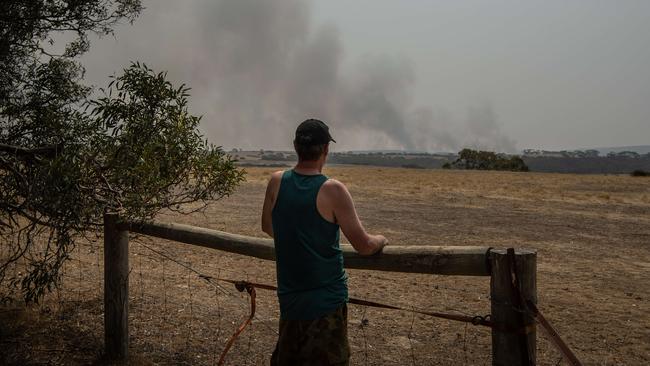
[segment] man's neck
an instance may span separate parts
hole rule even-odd
[[[322,173],[323,163],[320,159],[315,161],[299,161],[294,168],[295,171],[301,174],[306,175],[317,175]]]

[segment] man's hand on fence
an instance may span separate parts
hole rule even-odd
[[[387,239],[387,238],[382,235],[371,235],[371,241],[373,244],[375,248],[372,254],[377,254],[382,252],[384,247],[389,243]]]

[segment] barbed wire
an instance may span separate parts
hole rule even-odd
[[[239,293],[215,283],[222,275],[221,267],[218,263],[217,276],[211,276],[195,267],[197,263],[188,262],[175,258],[165,251],[138,240],[139,247],[154,254],[149,256],[142,251],[133,253],[139,257],[133,264],[137,269],[132,272],[138,276],[135,280],[139,286],[139,299],[143,304],[148,298],[145,294],[145,283],[143,271],[143,259],[161,263],[162,274],[161,278],[163,293],[163,322],[168,323],[172,318],[168,317],[170,305],[189,309],[189,321],[186,325],[185,342],[185,349],[191,349],[193,338],[197,336],[194,322],[198,314],[209,314],[210,308],[194,301],[197,289],[192,281],[197,278],[211,286],[214,299],[212,303],[216,305],[218,322],[216,333],[212,339],[215,344],[212,348],[212,363],[214,364],[219,347],[218,343],[221,335],[221,306],[219,293],[225,295],[239,303],[249,305],[247,301],[241,297]],[[85,281],[84,273],[95,271],[99,283],[103,277],[101,270],[101,252],[103,248],[99,245],[90,244],[77,247],[78,255],[74,260],[77,271],[62,270],[62,276],[77,282],[77,286],[72,288],[76,297],[76,311],[80,313],[83,297],[90,293],[96,293],[93,287],[81,286]],[[168,273],[168,261],[186,269],[187,293],[190,302],[177,302],[171,301],[167,290],[170,285]],[[398,308],[394,310],[407,311],[412,316],[407,336],[409,343],[410,360],[413,365],[419,364],[416,353],[414,328],[417,310],[413,308],[407,310]],[[367,306],[360,304],[363,310],[361,322],[361,329],[363,336],[365,365],[371,364],[368,340],[368,333]],[[456,341],[462,354],[464,364],[470,364],[468,341],[468,325],[466,324],[462,333],[462,337],[457,337]],[[255,363],[252,349],[254,337],[253,327],[249,331],[245,352],[245,364]],[[277,336],[277,330],[271,328],[268,323],[256,316],[255,320]],[[82,246],[93,250],[84,251],[87,255],[94,254],[94,261],[83,260]],[[60,289],[57,293],[60,307],[63,308],[64,301]],[[468,312],[456,309],[451,310],[466,316],[472,316]],[[161,336],[161,346],[165,347],[163,336],[164,332],[160,332]],[[20,265],[16,263],[13,269],[18,272]],[[563,358],[559,357],[556,364],[562,364]],[[196,314],[197,307],[203,309]],[[246,282],[250,279],[246,272]],[[527,310],[521,307],[521,313]],[[150,295],[152,299],[159,297]],[[489,360],[489,353],[485,360]]]
[[[159,250],[154,249],[150,246],[140,243],[144,247],[149,250],[159,255],[192,272],[207,283],[211,285],[216,289],[224,294],[228,295],[247,305],[248,303],[232,291],[225,288],[217,283],[214,279],[223,279],[205,274],[186,264],[176,260],[167,254]],[[278,336],[278,331],[273,329],[269,327],[270,330]],[[255,318],[264,324],[256,315]]]

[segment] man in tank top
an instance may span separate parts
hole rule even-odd
[[[279,338],[272,356],[271,365],[349,365],[350,350],[347,335],[347,302],[348,298],[347,275],[343,267],[343,257],[339,244],[339,227],[360,255],[371,255],[381,251],[388,241],[382,235],[369,235],[363,227],[357,215],[350,193],[342,183],[328,178],[321,173],[327,158],[330,140],[334,142],[327,127],[321,120],[309,119],[299,125],[295,134],[294,147],[298,156],[298,163],[293,169],[273,173],[267,187],[262,216],[262,230],[274,239],[280,315]]]

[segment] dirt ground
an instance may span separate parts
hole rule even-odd
[[[581,175],[428,170],[337,166],[326,169],[326,174],[347,184],[355,200],[360,215],[369,232],[385,234],[391,245],[475,245],[537,249],[539,308],[586,365],[650,365],[650,180],[625,176]],[[248,296],[237,292],[231,285],[212,286],[186,268],[149,250],[154,249],[206,275],[275,284],[274,263],[207,249],[143,237],[131,239],[130,310],[131,364],[215,364],[229,336],[248,315]],[[0,309],[0,364],[102,364],[103,320],[101,239],[81,245],[66,268],[63,286],[37,306],[8,305]],[[349,326],[353,365],[490,365],[490,331],[484,328],[397,311],[374,309],[349,305]],[[489,313],[489,278],[457,277],[349,270],[350,295],[410,308],[475,315]],[[212,204],[204,215],[162,214],[159,220],[179,222],[247,235],[263,236],[258,221],[266,182],[273,168],[248,168],[247,181],[232,196]],[[275,343],[278,311],[274,292],[257,290],[257,314],[251,328],[246,329],[225,358],[228,365],[266,365]],[[539,365],[565,365],[544,334],[538,330],[537,355]]]

